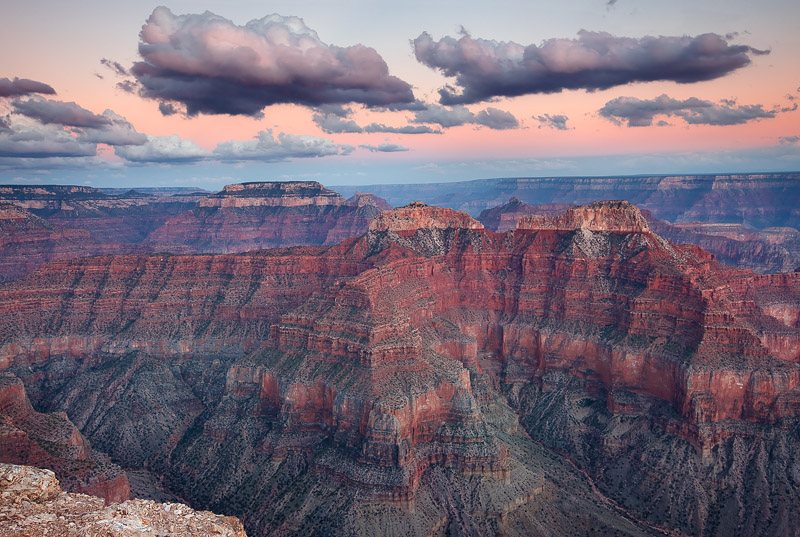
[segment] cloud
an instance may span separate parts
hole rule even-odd
[[[79,127],[94,127],[110,125],[110,120],[104,116],[96,114],[83,108],[74,102],[66,102],[44,99],[37,96],[26,100],[16,100],[12,102],[13,111],[39,121],[45,124],[56,124]]]
[[[341,146],[326,138],[307,135],[297,135],[281,133],[275,138],[271,129],[267,129],[258,133],[253,139],[244,141],[234,140],[219,143],[213,152],[214,156],[222,160],[246,160],[279,161],[294,158],[306,158],[348,154],[352,151],[352,146]]]
[[[100,59],[100,63],[109,69],[113,72],[118,76],[129,76],[130,74],[127,69],[118,62],[104,58]]]
[[[312,120],[325,132],[330,134],[337,133],[361,133],[365,131],[353,120],[348,120],[336,114],[314,114]]]
[[[7,158],[15,158],[38,159],[52,157],[79,157],[94,156],[96,152],[96,144],[82,140],[57,125],[44,125],[32,122],[23,123],[16,121],[7,129],[0,130],[0,160]]]
[[[733,106],[724,102],[718,104],[692,97],[681,101],[663,94],[655,99],[643,100],[633,97],[619,97],[607,102],[599,111],[600,115],[618,124],[625,121],[629,127],[652,125],[655,116],[663,115],[680,117],[690,124],[699,124],[720,126],[737,125],[764,118],[774,118],[778,112],[777,110],[764,110],[762,105],[751,105]]]
[[[183,103],[189,116],[201,113],[257,116],[264,107],[278,103],[293,103],[315,107],[327,104],[361,103],[371,107],[414,102],[411,85],[389,74],[387,64],[375,50],[360,44],[347,47],[328,45],[299,18],[273,14],[241,26],[210,12],[176,16],[166,7],[157,7],[140,31],[139,52],[143,61],[134,63],[131,71],[141,85],[140,93],[143,97]]]
[[[101,143],[114,146],[129,145],[142,145],[147,143],[148,139],[146,135],[138,132],[126,118],[114,112],[113,110],[108,109],[103,112],[102,117],[106,119],[108,124],[97,127],[86,127],[77,131],[81,140],[96,143]]]
[[[783,145],[790,145],[797,144],[800,140],[800,136],[787,136],[779,137],[779,143]]]
[[[115,86],[119,89],[127,93],[133,94],[140,85],[136,82],[128,80],[123,80],[125,81],[118,82]]]
[[[504,130],[518,128],[519,124],[518,120],[509,112],[500,110],[492,107],[488,107],[475,115],[474,123],[485,126],[491,129],[498,130]]]
[[[384,143],[376,146],[372,145],[366,144],[359,145],[359,147],[366,149],[372,152],[400,152],[409,151],[410,149],[406,147],[397,144],[391,143]]]
[[[531,116],[541,124],[537,128],[547,127],[559,130],[570,130],[567,125],[568,117],[564,115],[557,115],[543,114],[545,115]]]
[[[16,100],[12,102],[12,112],[17,115],[21,115],[45,125],[55,125],[59,127],[67,127],[67,132],[76,137],[80,142],[101,143],[111,145],[143,145],[147,140],[144,134],[138,133],[128,120],[111,110],[106,110],[101,116],[79,106],[76,102],[65,102],[45,99],[38,97],[33,97],[26,100]]]
[[[446,128],[470,124],[482,125],[495,130],[501,130],[519,127],[519,122],[511,113],[490,107],[475,114],[464,106],[447,107],[436,105],[430,105],[424,110],[417,112],[411,122],[416,123],[434,123]]]
[[[181,163],[194,162],[205,159],[211,156],[211,152],[204,149],[191,140],[181,138],[177,135],[163,136],[157,136],[147,135],[147,143],[137,146],[123,146],[115,148],[115,154],[128,161],[136,163]]]
[[[332,113],[324,114],[314,114],[312,118],[314,122],[325,132],[329,134],[340,133],[382,133],[405,134],[441,134],[440,130],[433,129],[427,126],[419,125],[409,125],[396,127],[374,122],[362,127],[354,121],[346,118],[353,112],[347,108],[340,111],[335,109]]]
[[[170,103],[162,102],[159,103],[159,109],[160,113],[164,116],[169,116],[174,115],[178,113],[178,111],[174,105]]]
[[[406,134],[442,134],[442,131],[430,128],[430,127],[422,125],[408,125],[400,127],[394,127],[374,122],[364,127],[364,132],[371,133],[383,133]]]
[[[55,90],[50,86],[41,82],[28,79],[21,79],[16,77],[12,80],[5,78],[0,78],[0,98],[7,97],[15,97],[33,94],[56,94]]]
[[[742,45],[729,45],[724,37],[711,33],[695,36],[666,36],[635,38],[619,37],[606,33],[581,30],[577,39],[548,39],[539,46],[472,38],[468,33],[457,39],[447,36],[436,42],[426,31],[412,41],[417,60],[455,80],[460,92],[449,86],[440,90],[440,103],[447,105],[476,103],[498,97],[510,97],[528,94],[555,93],[567,89],[599,90],[635,82],[666,81],[689,83],[719,78],[752,62],[749,55],[769,53]]]

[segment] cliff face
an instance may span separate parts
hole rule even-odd
[[[676,244],[695,244],[715,255],[718,261],[728,265],[764,273],[792,271],[800,262],[800,232],[793,228],[769,228],[758,230],[744,227],[740,224],[728,224],[693,222],[675,224],[656,218],[650,210],[644,210],[642,215],[653,232]],[[571,206],[567,204],[528,205],[513,197],[507,204],[482,211],[479,219],[489,230],[503,232],[514,229],[525,219],[523,226],[536,226],[535,222],[565,213]]]
[[[137,245],[125,244],[116,242],[106,243],[94,239],[88,231],[60,227],[36,216],[32,213],[13,204],[0,202],[0,249],[4,253],[0,258],[0,281],[12,280],[31,273],[42,264],[50,260],[72,258],[93,255],[130,253],[145,250]]]
[[[315,182],[266,182],[228,185],[220,193],[208,196],[200,201],[198,208],[180,214],[168,220],[148,237],[147,243],[158,249],[170,249],[185,247],[198,252],[241,252],[260,249],[302,245],[334,244],[364,232],[372,218],[379,213],[386,202],[368,195],[355,196],[349,200]]]
[[[329,248],[299,248],[238,255],[109,257],[53,262],[27,278],[0,286],[0,352],[4,367],[23,378],[35,403],[65,411],[96,446],[125,464],[158,469],[174,490],[198,505],[231,509],[261,533],[321,530],[289,514],[300,509],[345,532],[383,517],[353,501],[398,502],[418,510],[399,518],[411,533],[432,533],[441,528],[483,534],[529,527],[537,513],[526,508],[534,499],[550,506],[549,483],[567,482],[529,461],[540,457],[518,425],[545,444],[574,455],[587,471],[624,449],[634,433],[605,426],[638,415],[642,438],[665,438],[674,460],[713,460],[734,441],[760,437],[795,452],[800,403],[800,273],[758,276],[722,266],[699,247],[673,245],[653,233],[637,208],[623,202],[604,202],[571,209],[559,217],[530,219],[506,234],[492,233],[466,214],[416,203],[380,214],[364,236]],[[483,518],[467,518],[454,506],[481,497]],[[700,490],[712,489],[723,471],[691,474]],[[770,501],[791,513],[798,497],[769,491]],[[765,476],[793,469],[793,459],[777,457]],[[764,511],[750,508],[739,517],[750,524],[765,524]],[[664,522],[626,502],[627,509],[660,528]],[[608,512],[590,511],[592,522],[611,524]],[[707,513],[701,515],[703,527],[721,528]],[[689,487],[687,474],[672,476],[681,487]],[[709,509],[728,499],[707,499]]]
[[[69,228],[87,231],[95,241],[106,243],[140,243],[148,234],[161,225],[170,217],[195,206],[198,196],[159,196],[145,195],[132,191],[116,195],[107,195],[97,189],[88,187],[53,185],[44,187],[24,186],[0,186],[0,200],[12,203],[62,228]]]
[[[150,534],[193,535],[219,535],[229,537],[247,537],[241,523],[233,517],[225,517],[206,512],[196,512],[184,505],[178,504],[160,504],[145,500],[133,500],[104,507],[102,500],[81,494],[63,492],[53,472],[29,466],[0,464],[0,507],[3,513],[3,523],[0,529],[0,536],[39,535],[58,535],[66,537],[75,537],[91,535],[108,535],[118,537],[137,537]]]

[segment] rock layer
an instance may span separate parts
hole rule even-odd
[[[339,521],[352,531],[365,512],[342,498],[396,503],[430,513],[451,501],[439,496],[449,489],[431,482],[444,470],[476,479],[469,494],[488,494],[487,507],[498,516],[475,521],[458,514],[447,523],[411,516],[425,534],[447,525],[451,530],[486,534],[532,524],[535,514],[524,510],[519,520],[508,511],[544,484],[524,462],[526,441],[519,435],[515,417],[501,405],[500,393],[516,408],[529,434],[570,453],[580,449],[582,431],[561,412],[537,429],[533,414],[547,415],[554,397],[577,390],[589,405],[604,404],[603,421],[663,409],[649,422],[702,460],[711,458],[742,430],[753,436],[766,430],[791,446],[800,410],[800,272],[764,276],[724,267],[699,247],[673,245],[652,232],[636,208],[624,202],[604,202],[569,210],[564,216],[534,220],[502,235],[488,231],[467,215],[418,203],[381,214],[363,237],[331,247],[278,250],[240,255],[103,257],[50,263],[30,277],[0,286],[0,352],[6,368],[23,378],[37,403],[49,402],[72,417],[96,444],[116,458],[162,471],[175,491],[201,506],[230,507],[262,534],[312,528],[285,513],[296,507],[327,515],[345,509],[355,518]],[[127,452],[102,416],[119,416],[128,441],[137,438],[136,428],[118,412],[133,393],[144,407],[170,410],[133,412],[152,442]],[[772,496],[786,510],[796,506],[790,496]],[[749,510],[741,520],[763,522],[761,511]],[[721,527],[703,514],[704,527]],[[580,458],[587,466],[605,456]],[[179,395],[168,401],[160,399],[165,391]],[[515,492],[501,502],[501,489]],[[615,436],[603,440],[611,451]],[[576,404],[576,416],[589,409]]]

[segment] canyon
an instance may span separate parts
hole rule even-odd
[[[123,468],[163,477],[151,487],[184,499],[194,507],[240,517],[250,535],[388,534],[569,535],[585,530],[597,535],[793,535],[800,476],[800,271],[763,274],[723,265],[699,246],[673,244],[654,232],[659,223],[626,201],[603,201],[524,214],[526,208],[513,201],[514,227],[501,213],[483,223],[462,212],[417,202],[380,213],[380,200],[362,195],[350,201],[315,184],[275,186],[234,185],[163,222],[162,227],[188,230],[175,244],[202,251],[209,237],[230,250],[255,247],[252,237],[237,242],[223,232],[199,235],[217,215],[229,220],[233,210],[261,211],[266,207],[339,215],[317,234],[314,245],[225,254],[153,252],[51,260],[31,274],[0,285],[0,362],[6,394],[0,416],[19,442],[36,442],[34,423],[58,421],[63,444],[123,476]],[[62,463],[60,479],[87,480]],[[305,232],[300,225],[280,240],[292,241]]]

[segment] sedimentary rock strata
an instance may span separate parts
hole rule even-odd
[[[525,460],[526,452],[537,461],[529,436],[571,455],[604,489],[590,494],[610,494],[641,522],[632,532],[724,527],[711,514],[731,496],[706,492],[705,512],[678,524],[679,514],[664,519],[618,496],[615,477],[602,475],[602,466],[633,445],[634,436],[687,464],[712,464],[737,442],[766,437],[764,449],[793,449],[800,407],[800,273],[761,275],[725,267],[699,247],[674,245],[653,233],[640,212],[627,202],[599,202],[554,217],[524,219],[516,230],[495,234],[464,213],[416,203],[380,214],[362,237],[328,247],[286,249],[235,255],[135,255],[51,262],[32,276],[0,286],[0,354],[4,368],[23,379],[35,404],[66,412],[97,447],[129,465],[144,466],[162,473],[171,489],[196,505],[241,515],[253,534],[321,532],[320,521],[349,534],[370,520],[387,520],[364,505],[409,509],[400,519],[410,533],[449,531],[523,534],[537,516],[527,508],[535,496],[551,507],[552,483],[575,483]],[[587,516],[600,527],[615,527],[620,511],[611,503]],[[764,511],[743,507],[736,524],[764,527],[770,523]],[[710,491],[725,469],[693,473],[697,490]],[[796,461],[789,455],[756,472],[760,477],[794,469]],[[486,499],[478,515],[467,517],[455,506],[467,496]],[[791,494],[771,490],[769,500],[788,513],[798,504]],[[731,490],[743,490],[742,458],[734,458]],[[646,456],[646,466],[618,470],[632,477],[659,464]],[[685,488],[689,473],[676,473],[672,481]]]

